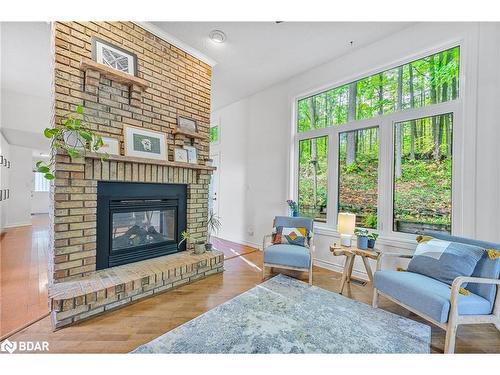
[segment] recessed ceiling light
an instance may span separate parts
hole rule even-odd
[[[223,31],[219,30],[212,30],[209,34],[209,38],[214,42],[219,43],[223,43],[226,39],[226,35]]]

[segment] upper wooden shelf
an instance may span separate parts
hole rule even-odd
[[[175,135],[180,134],[190,138],[204,139],[205,137],[205,136],[200,134],[200,133],[188,131],[177,128],[173,130],[173,134]]]
[[[190,163],[178,162],[163,160],[143,158],[133,157],[118,155],[109,155],[107,161],[113,161],[133,163],[144,164],[151,164],[163,166],[192,169],[199,170],[203,170],[212,171],[216,170],[216,167]],[[102,155],[97,153],[86,153],[85,157],[97,159],[101,159]]]
[[[88,69],[100,72],[104,76],[109,79],[129,86],[136,85],[142,88],[143,90],[149,87],[149,83],[145,80],[141,78],[120,71],[108,66],[96,62],[92,60],[86,59],[82,59],[80,63],[80,68],[83,70],[88,70]]]

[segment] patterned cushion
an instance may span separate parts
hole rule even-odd
[[[308,247],[308,240],[309,234],[307,229],[303,227],[297,227],[299,228],[291,227],[284,227],[280,226],[273,229],[273,235],[272,242],[274,245],[281,244],[287,244]]]
[[[413,257],[408,266],[408,271],[421,274],[451,285],[454,279],[459,276],[471,276],[478,262],[484,254],[485,250],[477,246],[460,243],[441,240],[426,236],[419,238],[420,241],[416,249]]]

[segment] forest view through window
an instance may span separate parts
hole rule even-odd
[[[415,233],[427,228],[451,233],[452,154],[454,115],[460,108],[458,100],[460,96],[460,47],[457,46],[313,95],[297,101],[296,147],[299,155],[298,176],[298,192],[299,214],[334,226],[337,211],[356,213],[358,227],[398,232]],[[328,175],[337,185],[338,195],[328,190]],[[327,157],[329,151],[338,158],[338,165],[328,164]],[[327,202],[332,203],[330,212],[333,217],[327,217]],[[377,203],[384,204],[384,209],[377,207]]]
[[[322,222],[326,222],[327,192],[327,168],[328,146],[328,136],[303,140],[299,142],[299,177],[298,202],[300,215],[312,218],[316,221]]]
[[[366,228],[377,229],[377,223],[378,157],[379,149],[378,132],[378,128],[371,128],[339,133],[339,187],[338,206],[339,212],[348,212],[356,214],[356,226]]]
[[[451,114],[444,114],[395,124],[394,135],[394,231],[400,232],[415,233],[428,229],[451,233],[452,153],[453,118]]]

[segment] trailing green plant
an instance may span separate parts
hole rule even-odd
[[[55,177],[54,171],[55,159],[58,150],[64,150],[68,155],[72,159],[83,157],[89,152],[97,152],[104,144],[101,136],[94,133],[90,127],[86,124],[83,105],[77,105],[75,113],[69,113],[62,118],[59,126],[52,128],[46,128],[44,131],[44,136],[51,140],[50,146],[51,152],[51,158],[49,162],[39,161],[36,164],[37,172],[43,173],[46,180],[53,180]],[[110,156],[106,153],[102,153],[101,160],[105,160]]]
[[[207,222],[208,236],[208,243],[211,243],[211,238],[212,234],[217,234],[221,228],[222,225],[219,216],[215,215],[215,214],[212,209],[209,213],[209,214]]]

